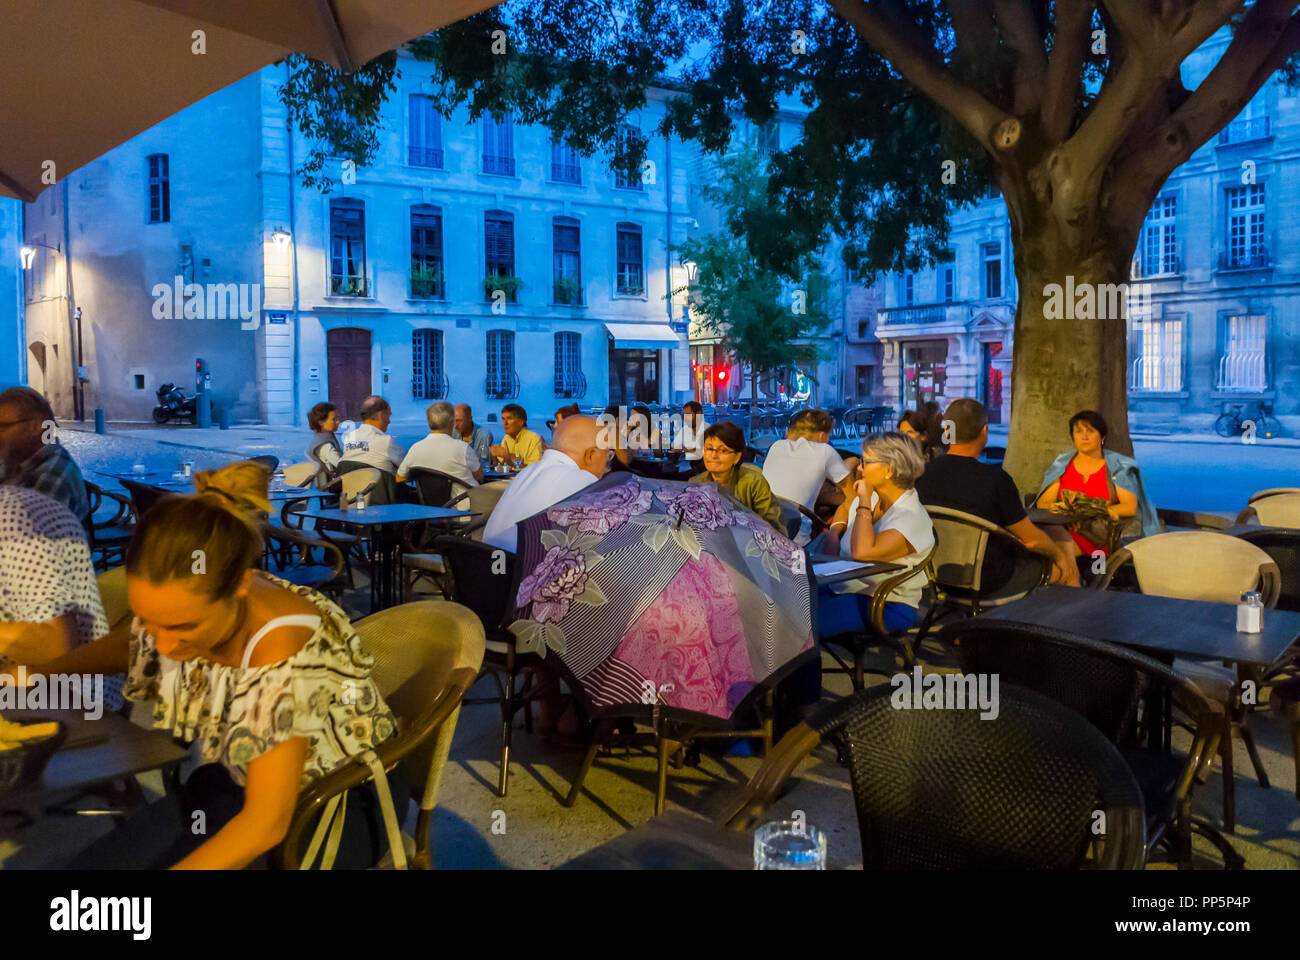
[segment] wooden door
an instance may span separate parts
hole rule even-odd
[[[337,328],[327,331],[328,380],[327,385],[329,400],[337,409],[340,420],[358,419],[360,406],[363,400],[371,394],[372,379],[371,364],[371,334],[369,330],[357,328]]]

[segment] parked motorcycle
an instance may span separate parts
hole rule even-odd
[[[154,421],[158,424],[165,424],[174,419],[182,421],[187,417],[192,424],[197,422],[197,397],[187,396],[176,384],[164,383],[157,391],[158,406],[153,409],[152,414]]]

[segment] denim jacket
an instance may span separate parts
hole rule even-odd
[[[1134,494],[1137,498],[1138,508],[1137,516],[1141,524],[1143,537],[1161,533],[1161,525],[1155,508],[1146,494],[1136,461],[1129,457],[1110,450],[1103,450],[1109,476],[1116,486]],[[1050,484],[1062,476],[1077,452],[1070,450],[1058,456],[1045,473],[1038,495],[1040,497]]]

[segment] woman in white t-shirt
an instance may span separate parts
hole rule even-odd
[[[864,442],[860,473],[855,485],[856,498],[839,508],[823,541],[821,553],[836,553],[860,561],[885,561],[909,567],[919,563],[935,542],[933,525],[913,486],[924,470],[924,462],[914,442],[899,432],[870,435]],[[897,575],[897,571],[833,585],[820,591],[819,628],[823,636],[854,630],[863,630],[869,618],[870,597],[877,583]],[[905,629],[915,623],[925,579],[920,574],[897,587],[884,608],[884,625],[889,632]]]

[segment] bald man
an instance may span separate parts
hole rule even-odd
[[[605,474],[612,452],[603,427],[591,416],[567,417],[556,426],[551,443],[537,462],[525,468],[510,484],[491,514],[484,531],[484,542],[514,552],[517,548],[517,523],[557,503],[593,483]]]
[[[458,404],[454,410],[454,427],[452,435],[458,437],[471,447],[482,465],[490,464],[490,449],[493,443],[493,437],[490,431],[483,427],[475,425],[469,404]]]

